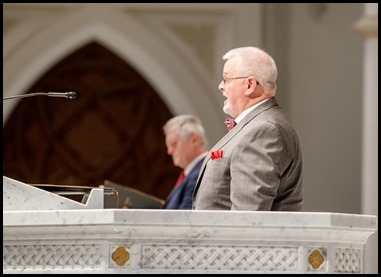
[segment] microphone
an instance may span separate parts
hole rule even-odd
[[[5,100],[14,99],[28,97],[37,96],[41,96],[58,97],[62,97],[70,99],[72,99],[76,98],[76,92],[71,91],[69,92],[40,92],[25,94],[13,96],[5,97],[2,99]]]

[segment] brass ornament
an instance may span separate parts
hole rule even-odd
[[[315,250],[311,252],[311,253],[308,257],[308,262],[312,267],[312,268],[316,270],[317,269],[324,263],[325,259],[324,257],[319,250]]]
[[[126,249],[125,247],[121,246],[120,246],[113,252],[111,257],[114,262],[119,266],[122,266],[126,264],[126,263],[130,258],[130,254]]]

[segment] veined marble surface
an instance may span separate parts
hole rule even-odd
[[[207,225],[218,226],[272,227],[335,228],[343,227],[353,229],[371,229],[377,227],[377,216],[372,216],[355,214],[333,213],[297,212],[277,212],[269,211],[265,212],[253,211],[205,211],[183,210],[115,209],[89,209],[81,210],[58,210],[28,211],[10,211],[4,212],[4,226],[21,225],[58,225],[63,224],[67,225],[86,224],[140,224],[161,225],[194,225],[203,226]]]
[[[3,211],[3,273],[209,273],[363,273],[363,250],[368,238],[377,228],[377,216],[334,213],[225,211],[140,210],[104,209],[81,209],[77,210]]]
[[[87,201],[85,203],[81,203],[48,191],[19,181],[5,176],[3,176],[3,211],[14,211],[37,210],[55,210],[78,209],[104,209],[104,189],[93,188],[86,196]]]

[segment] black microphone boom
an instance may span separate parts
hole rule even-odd
[[[25,94],[13,96],[5,97],[2,99],[5,100],[14,99],[27,97],[38,96],[43,96],[58,97],[62,97],[70,99],[72,99],[76,98],[76,92],[71,91],[69,92],[40,92]]]

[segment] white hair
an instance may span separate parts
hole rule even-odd
[[[237,59],[239,62],[240,70],[239,74],[241,74],[245,76],[249,75],[253,75],[257,80],[264,88],[276,90],[277,68],[274,60],[268,53],[261,49],[256,47],[249,46],[247,47],[242,47],[229,50],[228,52],[224,54],[222,59],[226,61],[232,59]]]
[[[168,120],[163,127],[164,134],[166,135],[169,129],[174,127],[177,133],[180,138],[186,138],[192,134],[195,134],[199,136],[201,145],[207,147],[208,142],[206,137],[205,130],[199,118],[193,115],[187,114],[175,116]]]

